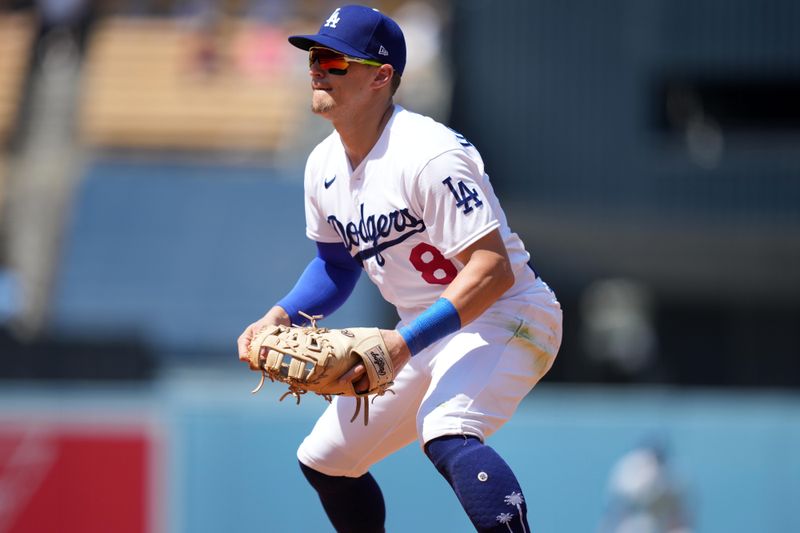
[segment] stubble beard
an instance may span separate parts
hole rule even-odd
[[[335,104],[333,100],[327,93],[319,94],[315,92],[312,97],[311,108],[312,112],[316,114],[325,114],[331,111],[335,106]]]

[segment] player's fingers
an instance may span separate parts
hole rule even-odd
[[[344,374],[342,376],[339,380],[339,384],[345,385],[350,382],[354,382],[361,376],[365,374],[366,370],[363,364],[358,364]]]
[[[237,341],[238,352],[238,356],[241,361],[249,361],[249,355],[248,357],[249,347],[250,343],[252,339],[252,330],[249,326],[239,337]]]
[[[369,377],[366,374],[361,376],[358,380],[354,382],[354,389],[358,394],[364,393],[368,391],[370,387]]]
[[[248,341],[240,337],[237,342],[238,350],[238,356],[241,361],[248,360],[247,353],[248,349],[247,348]]]

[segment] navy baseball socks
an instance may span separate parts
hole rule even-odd
[[[357,478],[353,478],[341,476],[328,476],[299,463],[301,469],[306,478],[316,491],[326,513],[337,532],[342,533],[384,533],[385,511],[385,505],[381,491],[377,483],[369,472]]]
[[[485,445],[475,436],[452,435],[434,439],[427,443],[424,451],[434,465],[450,484],[477,531],[481,533],[498,532],[531,533],[527,520],[527,507],[519,483],[507,463],[490,447]]]
[[[478,533],[531,533],[527,520],[527,507],[519,483],[508,465],[492,448],[481,443],[477,437],[455,435],[436,438],[426,444],[425,453],[437,469],[450,484]],[[377,483],[369,473],[357,478],[338,476],[328,476],[299,463],[303,474],[316,491],[326,513],[338,533],[384,533],[385,505],[381,491]]]

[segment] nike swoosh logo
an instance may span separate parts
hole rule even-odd
[[[336,175],[335,175],[329,180],[326,179],[324,182],[324,186],[327,190],[330,187],[335,180],[336,179]]]

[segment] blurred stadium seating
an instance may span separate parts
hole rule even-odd
[[[18,115],[18,111],[28,67],[33,39],[34,22],[30,14],[6,14],[0,13],[0,72],[0,145],[4,145],[8,141]]]
[[[244,20],[228,21],[219,28],[204,28],[173,18],[111,17],[98,23],[86,60],[80,122],[82,138],[89,146],[107,148],[134,148],[206,150],[274,150],[291,140],[299,125],[297,117],[305,109],[298,100],[301,96],[292,85],[292,77],[285,74],[289,66],[276,43],[283,43],[283,32],[263,24]]]
[[[33,40],[33,32],[34,26],[32,17],[26,13],[18,14],[0,13],[0,72],[0,217],[2,215],[7,176],[7,153],[6,146],[9,141],[18,117],[19,105],[22,99],[22,93],[29,65],[30,53]]]
[[[261,166],[155,162],[107,158],[93,162],[76,194],[75,206],[65,232],[53,298],[51,328],[61,336],[139,337],[165,359],[199,362],[198,357],[230,363],[239,330],[259,316],[294,283],[297,269],[303,267],[314,253],[313,244],[302,236],[304,228],[301,181]],[[369,290],[364,279],[352,300],[327,322],[332,325],[373,319],[381,314],[380,299]]]
[[[39,39],[25,50],[36,49],[29,94],[7,94],[8,111],[28,110],[15,154],[28,164],[15,164],[14,222],[2,228],[11,231],[17,256],[9,265],[20,270],[21,292],[31,302],[34,288],[46,308],[23,307],[13,323],[14,333],[20,324],[28,339],[3,334],[0,374],[10,377],[118,378],[147,378],[158,364],[190,357],[228,355],[241,328],[284,292],[312,252],[302,234],[302,161],[292,159],[290,171],[277,168],[319,128],[309,127],[305,92],[307,71],[302,55],[285,43],[288,27],[238,15],[214,17],[134,15],[103,11],[103,16],[82,18],[80,29],[89,28],[89,38],[55,25],[37,27],[29,11],[28,41],[38,32]],[[386,308],[374,290],[362,287],[329,326],[383,318]],[[130,364],[110,368],[100,362],[104,350],[127,354]],[[8,33],[15,57],[24,58],[21,35]],[[49,352],[54,359],[51,365],[28,364],[36,353]],[[253,248],[253,232],[264,235],[266,245]],[[14,124],[9,120],[5,131],[12,133]],[[49,216],[34,215],[44,209]]]
[[[800,47],[791,21],[799,20],[796,3],[785,1],[750,14],[745,0],[733,12],[716,0],[659,2],[633,8],[617,1],[615,10],[581,4],[576,14],[541,2],[517,2],[518,17],[480,2],[453,3],[455,95],[451,124],[479,147],[513,225],[532,250],[536,266],[557,291],[570,314],[561,359],[549,378],[562,381],[649,380],[698,384],[795,384],[797,335],[785,328],[799,316],[800,274],[800,200],[797,115],[790,96],[800,70]],[[78,112],[67,131],[75,131],[82,160],[75,195],[59,200],[76,210],[58,230],[66,230],[52,293],[52,319],[73,324],[87,317],[71,309],[83,296],[103,294],[102,283],[142,296],[155,289],[142,285],[153,279],[120,279],[72,275],[105,254],[114,241],[68,233],[112,226],[120,216],[119,231],[137,229],[149,205],[163,207],[169,203],[143,198],[134,212],[110,213],[101,209],[122,194],[169,194],[179,202],[211,190],[207,178],[241,176],[272,183],[254,194],[291,195],[276,179],[275,162],[290,152],[304,155],[311,136],[302,85],[306,65],[284,40],[296,20],[287,23],[249,18],[231,12],[210,18],[165,15],[177,4],[166,1],[159,13],[106,12],[94,22],[80,68]],[[623,375],[595,361],[580,339],[589,337],[582,309],[589,287],[615,277],[638,285],[649,300],[655,372]],[[7,22],[0,41],[10,48],[0,70],[16,72],[16,81],[0,83],[0,134],[7,137],[21,103],[20,86],[32,25]],[[192,226],[204,227],[227,209],[207,204],[204,213],[184,214],[182,242],[197,242]],[[233,198],[250,190],[235,179],[214,183],[216,198]],[[170,320],[138,310],[143,329],[155,335]],[[748,351],[761,347],[770,361],[758,374],[750,371]],[[183,258],[165,245],[155,263],[176,270]],[[122,307],[103,309],[104,319],[126,321],[131,317]],[[221,222],[233,244],[247,229]],[[142,159],[141,177],[131,177],[130,152]],[[255,155],[260,164],[245,166],[229,154]],[[302,155],[285,166],[296,178],[302,174]],[[211,309],[225,307],[212,290],[204,302]],[[785,106],[783,114],[763,102],[772,94]],[[131,241],[147,250],[147,236],[133,233]],[[287,227],[284,214],[261,223]],[[525,68],[510,50],[526,50]],[[177,222],[164,207],[163,228]],[[727,374],[718,370],[719,359],[730,360]],[[177,156],[192,155],[178,166],[170,163]],[[747,105],[730,101],[735,94],[743,94]],[[203,264],[200,246],[191,261]],[[510,73],[501,85],[494,72]],[[202,306],[184,305],[199,315]],[[311,7],[299,2],[298,13]]]

